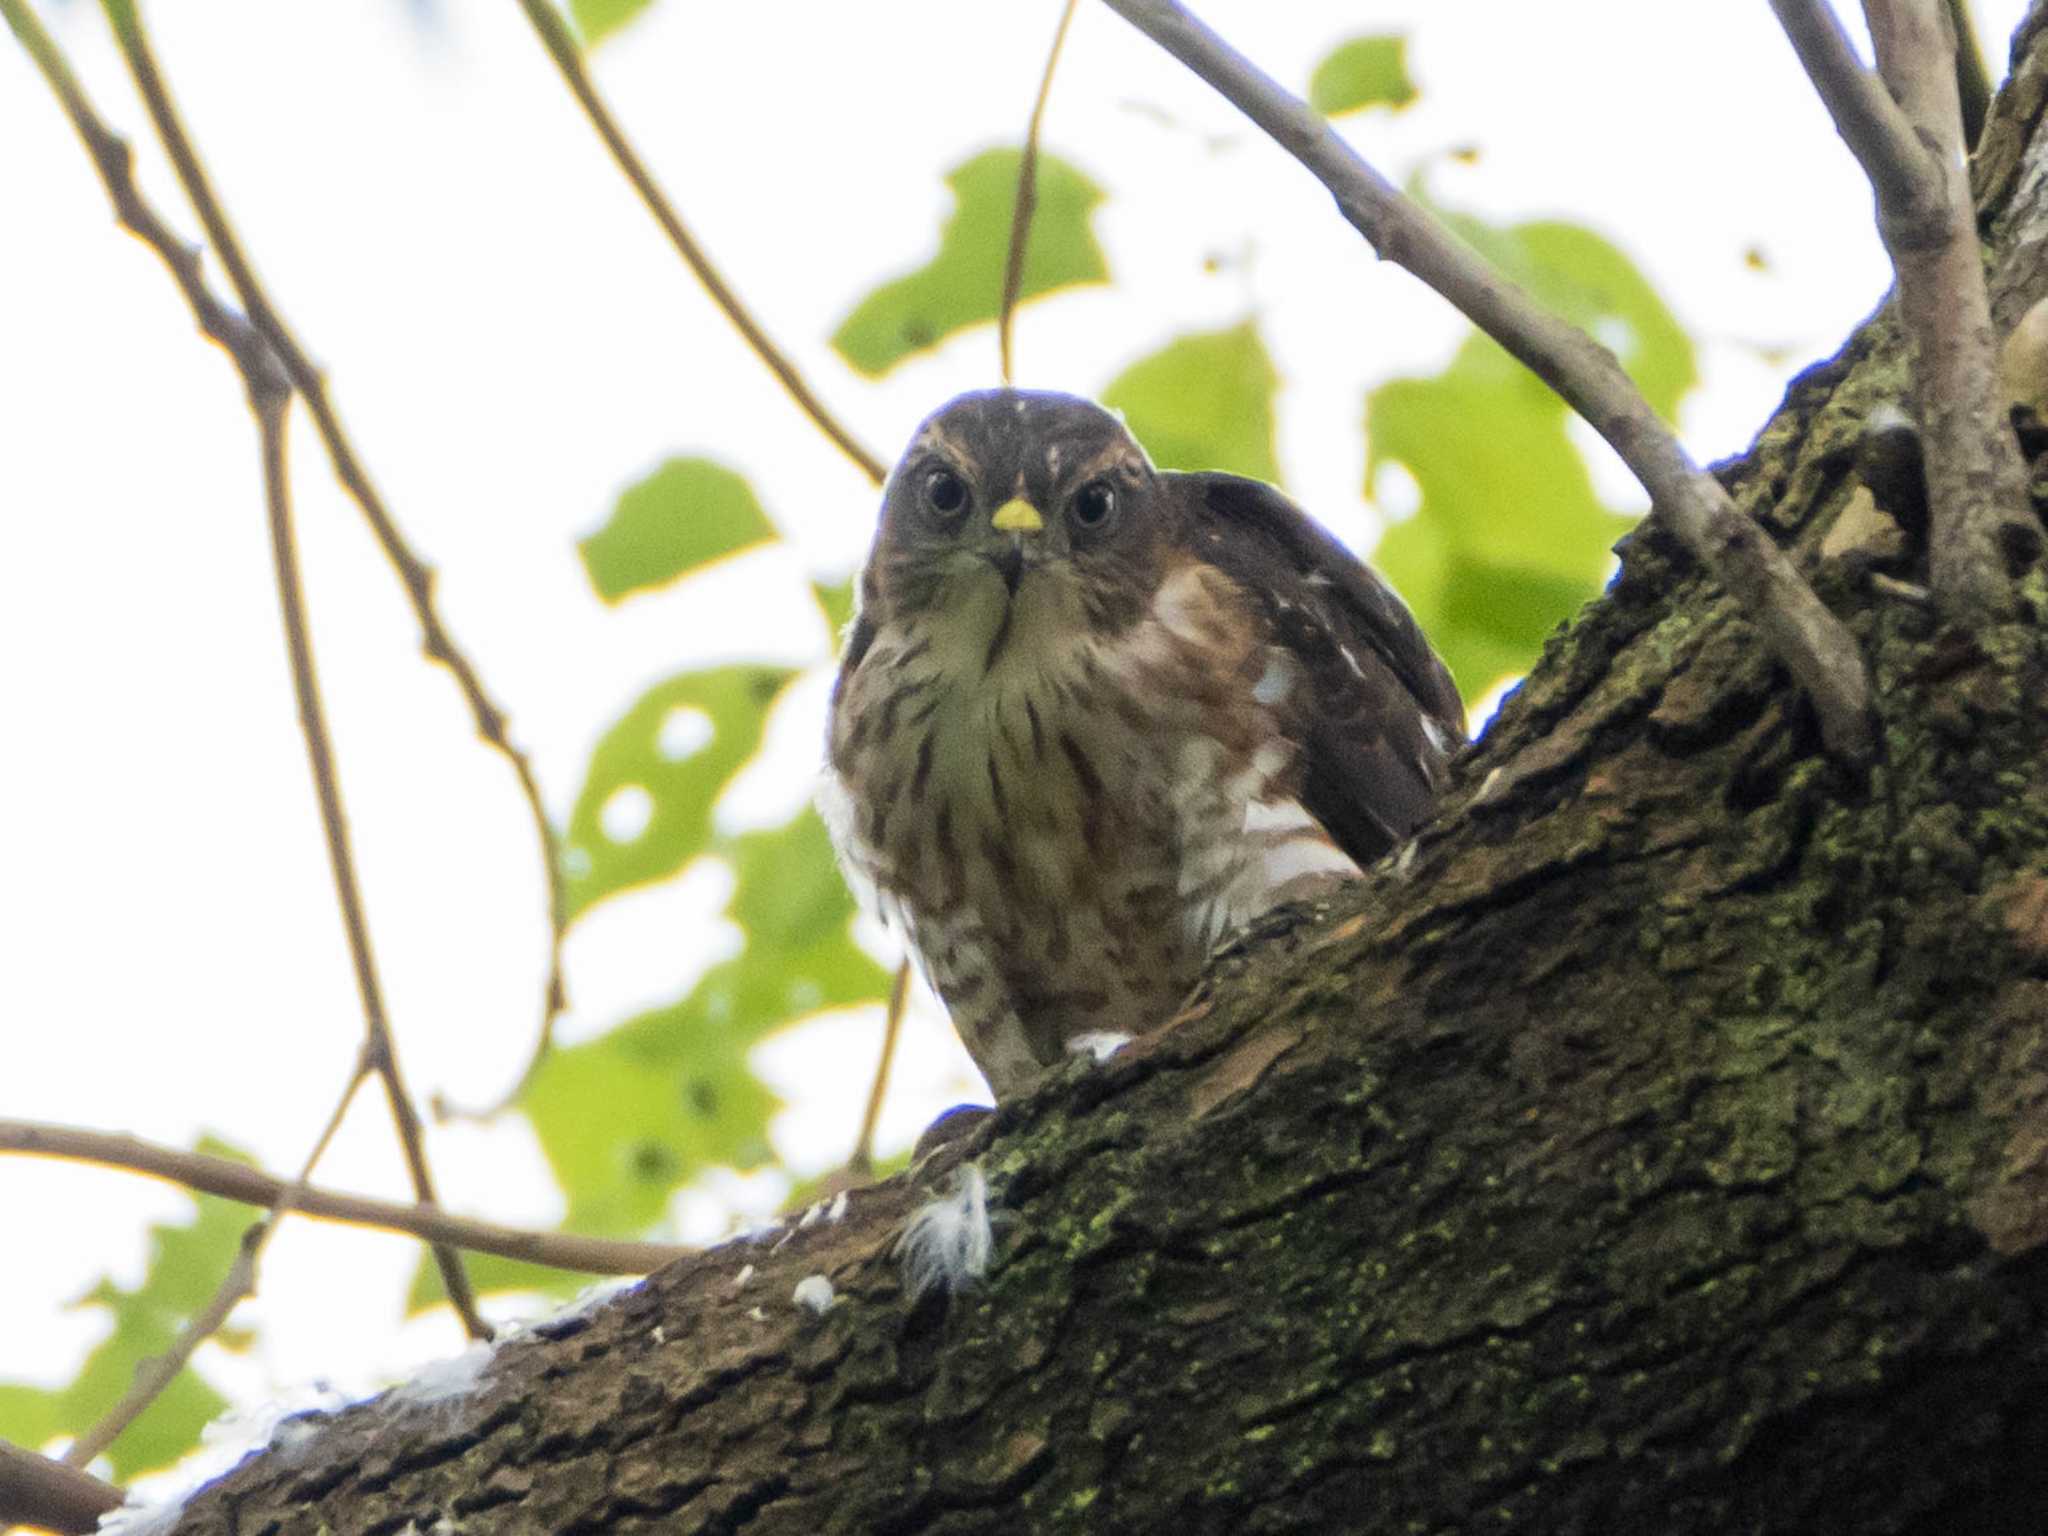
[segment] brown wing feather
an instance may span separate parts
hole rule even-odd
[[[1405,837],[1430,814],[1449,753],[1464,740],[1464,712],[1453,680],[1404,604],[1387,584],[1281,493],[1262,482],[1216,473],[1170,475],[1190,512],[1189,536],[1197,552],[1230,575],[1265,607],[1276,641],[1296,656],[1310,681],[1310,696],[1295,720],[1303,745],[1302,803],[1354,860],[1369,863]]]

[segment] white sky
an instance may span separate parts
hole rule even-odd
[[[400,524],[441,573],[442,610],[531,751],[552,810],[565,814],[595,735],[651,682],[679,666],[738,655],[818,662],[827,644],[793,577],[850,569],[873,528],[867,482],[801,420],[695,287],[606,159],[512,5],[214,3],[151,6],[162,62],[218,185],[280,307],[329,370],[336,399]],[[185,1142],[211,1128],[281,1169],[296,1165],[349,1068],[361,1033],[278,637],[252,429],[231,365],[201,340],[155,256],[113,230],[103,191],[53,101],[9,39],[0,58],[0,828],[0,1112]],[[1683,424],[1700,458],[1739,451],[1798,367],[1833,350],[1886,283],[1864,189],[1763,6],[1635,0],[1208,3],[1202,13],[1267,69],[1298,88],[1334,41],[1387,26],[1409,29],[1421,104],[1348,131],[1396,179],[1427,164],[1439,197],[1499,217],[1566,215],[1593,224],[1642,263],[1699,342],[1706,380]],[[600,83],[688,221],[827,398],[885,460],[933,404],[994,379],[993,334],[976,330],[875,385],[840,365],[824,340],[867,287],[923,262],[946,206],[942,170],[1022,131],[1058,0],[764,0],[718,7],[667,0],[596,59]],[[1463,324],[1402,273],[1379,266],[1310,180],[1111,14],[1087,5],[1075,23],[1046,139],[1112,191],[1097,226],[1118,282],[1031,306],[1021,319],[1021,383],[1090,391],[1174,334],[1257,315],[1286,377],[1281,452],[1293,490],[1361,548],[1376,528],[1360,490],[1362,389],[1445,359]],[[324,681],[380,959],[412,1084],[474,1102],[499,1093],[530,1047],[543,945],[541,877],[509,772],[479,744],[445,674],[421,664],[409,611],[300,417],[293,484]],[[119,1173],[1,1158],[0,1378],[62,1382],[102,1324],[61,1304],[105,1270],[138,1278],[146,1223],[180,1215],[178,1194]],[[408,1242],[295,1220],[273,1246],[254,1316],[266,1346],[252,1361],[203,1356],[212,1378],[244,1396],[322,1375],[353,1391],[458,1344],[447,1317],[396,1326],[416,1252]],[[708,453],[744,471],[802,553],[763,555],[614,611],[592,596],[573,551],[623,485],[673,453]],[[569,948],[576,1039],[686,985],[725,882],[704,870],[587,920]],[[880,1028],[865,1014],[764,1049],[758,1063],[794,1103],[777,1136],[807,1170],[844,1156]],[[430,1150],[448,1204],[507,1222],[546,1222],[554,1209],[531,1138],[512,1125],[434,1132]],[[925,1010],[891,1105],[891,1146],[976,1086],[944,1024]],[[144,123],[94,6],[41,7],[105,115],[139,141]],[[406,1185],[377,1096],[367,1093],[322,1171],[322,1182],[403,1197]],[[806,794],[823,710],[822,682],[787,721],[747,804],[772,820]],[[774,1182],[729,1180],[678,1211],[681,1232],[709,1233],[728,1205],[773,1201]],[[175,224],[197,236],[159,156],[143,150],[142,177]],[[1978,0],[1998,60],[2024,0]]]

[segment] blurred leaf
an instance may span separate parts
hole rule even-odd
[[[1280,477],[1275,451],[1274,397],[1279,377],[1253,321],[1224,330],[1186,335],[1124,370],[1102,393],[1102,404],[1123,413],[1128,429],[1161,468],[1186,470],[1224,470],[1277,484]]]
[[[1526,670],[1549,634],[1596,593],[1611,567],[1611,547],[1635,520],[1607,509],[1596,496],[1586,462],[1567,430],[1572,414],[1557,396],[1492,341],[1475,333],[1436,378],[1395,380],[1367,395],[1368,495],[1382,466],[1397,461],[1412,474],[1423,496],[1416,516],[1387,530],[1373,559],[1402,592],[1453,671],[1468,703],[1507,675]],[[1444,214],[1458,232],[1535,297],[1611,346],[1658,412],[1670,417],[1696,377],[1692,343],[1639,271],[1612,245],[1586,229],[1555,222],[1496,227],[1470,215]]]
[[[711,838],[711,810],[727,781],[758,750],[768,711],[792,673],[788,668],[732,666],[677,675],[649,690],[598,742],[568,825],[563,856],[567,915],[572,920],[594,903],[620,891],[671,875],[706,849]],[[604,830],[605,808],[613,795],[645,795],[646,820],[636,836],[615,842]]]
[[[1697,383],[1695,354],[1689,337],[1646,279],[1625,254],[1596,233],[1579,226],[1549,220],[1504,227],[1432,205],[1432,209],[1493,264],[1545,306],[1585,330],[1611,349],[1660,417],[1674,419],[1680,398]]]
[[[587,47],[594,47],[625,26],[650,6],[653,0],[570,0],[570,10],[577,28]]]
[[[621,494],[607,523],[578,546],[591,582],[605,602],[616,603],[625,595],[666,584],[708,563],[776,538],[777,533],[743,476],[702,458],[673,458]]]
[[[245,1207],[213,1196],[198,1195],[194,1219],[183,1225],[158,1224],[150,1228],[150,1255],[144,1279],[136,1289],[126,1291],[104,1276],[76,1305],[104,1307],[111,1316],[112,1330],[89,1354],[72,1383],[59,1389],[0,1384],[0,1437],[34,1448],[59,1435],[75,1435],[90,1427],[127,1392],[139,1364],[171,1347],[186,1319],[206,1304],[235,1260],[244,1231],[259,1216]],[[115,1482],[174,1463],[199,1444],[201,1429],[228,1407],[228,1401],[188,1366],[115,1442],[108,1453]],[[247,1162],[247,1154],[212,1138],[201,1138],[198,1151]],[[228,1349],[245,1348],[248,1334],[224,1329],[214,1341]]]
[[[830,584],[813,581],[812,586],[813,593],[826,617],[835,655],[847,628],[853,621],[856,603],[855,596],[857,578],[850,577],[846,581]]]
[[[731,862],[736,882],[727,913],[746,933],[743,953],[714,967],[679,1001],[638,1015],[597,1039],[554,1051],[539,1068],[521,1101],[569,1204],[565,1229],[592,1234],[639,1237],[662,1220],[675,1192],[715,1165],[755,1166],[773,1156],[766,1130],[779,1103],[747,1066],[747,1054],[760,1039],[809,1014],[880,999],[891,978],[852,938],[853,901],[838,873],[823,822],[809,809],[784,826],[726,837],[712,851]],[[479,1290],[530,1288],[572,1295],[586,1279],[549,1275],[530,1266],[478,1259],[471,1268]],[[422,1263],[409,1302],[416,1310],[442,1299],[438,1277]]]
[[[997,318],[1021,154],[1015,149],[985,150],[954,169],[946,178],[957,204],[941,230],[938,253],[923,268],[874,289],[845,320],[831,341],[854,369],[871,377],[882,375],[908,357],[973,324]],[[1109,269],[1087,221],[1104,194],[1088,177],[1063,160],[1041,152],[1038,160],[1036,208],[1022,276],[1021,297],[1027,299],[1064,286],[1107,280]]]
[[[1310,105],[1328,117],[1383,104],[1396,111],[1412,103],[1419,95],[1406,69],[1406,38],[1400,35],[1374,35],[1357,37],[1338,46],[1317,65],[1309,86]]]

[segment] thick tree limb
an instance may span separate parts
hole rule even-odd
[[[1559,393],[1615,450],[1652,496],[1655,514],[1743,603],[1769,646],[1813,704],[1830,751],[1848,760],[1865,760],[1873,750],[1869,679],[1852,636],[1816,597],[1783,551],[1752,521],[1739,513],[1717,482],[1699,470],[1606,349],[1535,303],[1365,162],[1319,115],[1240,55],[1176,0],[1104,0],[1107,4],[1219,92],[1324,183],[1346,218],[1382,256],[1418,276]]]
[[[1911,341],[1915,416],[1924,435],[1930,509],[1929,557],[1932,592],[1947,616],[1973,626],[2003,616],[2014,602],[2008,565],[2029,562],[2039,552],[2040,532],[2027,507],[2026,476],[1998,386],[1997,352],[1967,171],[1956,36],[1941,0],[1866,0],[1880,74],[1864,69],[1826,0],[1771,0],[1774,10],[1843,138],[1870,180],[1876,198],[1879,229],[1896,272],[1900,318]]]
[[[284,422],[291,395],[271,374],[244,375],[262,439],[271,542],[292,678],[345,933],[364,1014],[367,1056],[382,1081],[416,1194],[424,1205],[436,1201],[419,1117],[404,1082],[382,994],[355,869],[336,767],[320,698],[292,530],[285,462]],[[192,145],[155,62],[135,0],[103,0],[117,39],[159,138],[252,319],[319,420],[326,409],[323,383],[268,303]],[[448,1297],[473,1337],[489,1338],[458,1251],[438,1243],[433,1250]]]
[[[708,295],[813,424],[878,487],[888,470],[827,408],[796,367],[767,334],[689,231],[608,109],[584,65],[579,44],[550,0],[519,0],[524,11],[549,56],[620,169]]]
[[[122,1491],[81,1470],[0,1441],[0,1530],[19,1524],[76,1536],[97,1531],[100,1516],[122,1505]]]
[[[431,1242],[557,1268],[595,1274],[646,1274],[692,1251],[675,1245],[587,1237],[500,1226],[423,1205],[406,1206],[295,1183],[227,1159],[156,1145],[133,1137],[29,1121],[0,1119],[0,1153],[38,1155],[127,1169],[194,1190],[254,1206],[274,1207],[289,1198],[291,1209],[306,1216],[407,1234]]]

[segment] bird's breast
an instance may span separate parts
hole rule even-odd
[[[1330,847],[1291,795],[1297,749],[1283,726],[1284,662],[1209,568],[1192,565],[1160,586],[1139,623],[1105,634],[1027,582],[996,621],[1010,630],[991,664],[989,611],[975,606],[886,625],[834,697],[827,806],[844,859],[902,925],[986,1073],[1015,1075],[1019,1049],[1042,1066],[1071,1035],[1105,1029],[1135,1034],[1162,1022],[1218,937],[1271,903],[1277,850]]]

